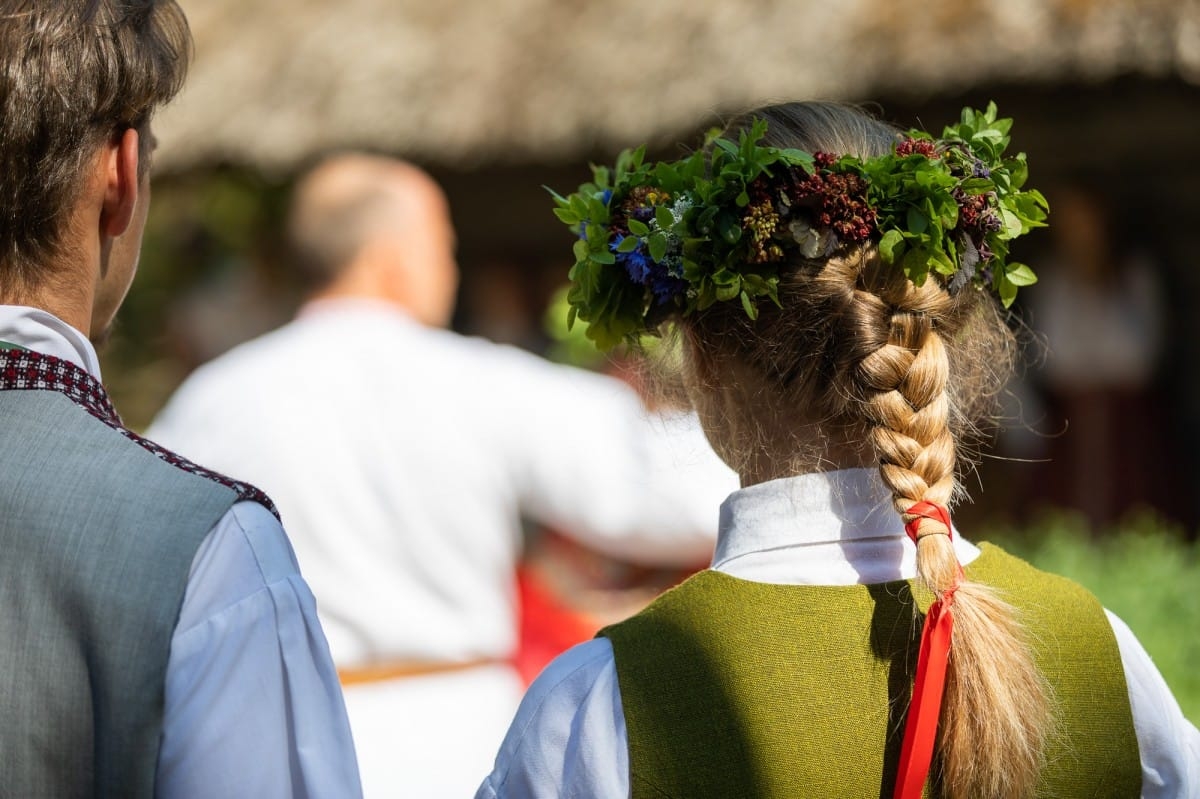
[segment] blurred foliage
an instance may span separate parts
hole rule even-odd
[[[1125,621],[1149,653],[1192,723],[1200,724],[1200,671],[1195,666],[1200,658],[1200,541],[1187,541],[1183,530],[1148,511],[1130,516],[1100,535],[1093,535],[1083,516],[1064,511],[1049,512],[1024,529],[997,528],[983,535],[1040,568],[1069,577],[1091,590],[1103,605]]]
[[[123,418],[133,429],[143,429],[179,382],[198,362],[190,327],[198,304],[221,301],[220,293],[201,290],[233,275],[257,274],[265,284],[277,286],[280,304],[285,305],[292,299],[287,279],[280,276],[279,231],[287,196],[285,183],[271,181],[252,171],[225,169],[156,179],[146,227],[138,276],[119,314],[112,338],[101,353],[106,383]],[[188,302],[193,306],[186,314],[183,309]]]
[[[594,370],[602,370],[609,359],[587,336],[587,322],[578,319],[572,324],[568,324],[570,305],[568,298],[569,285],[565,285],[553,295],[543,317],[543,327],[551,343],[547,349],[546,356],[552,361]]]
[[[620,378],[635,388],[649,408],[691,408],[687,395],[682,343],[677,327],[663,325],[663,335],[642,335],[633,340],[627,339],[608,351],[601,350],[587,334],[588,323],[577,317],[572,320],[570,315],[569,286],[563,286],[552,297],[543,316],[543,327],[550,342],[543,355],[555,362],[606,373]]]
[[[569,285],[564,285],[552,297],[543,316],[543,327],[551,343],[544,354],[551,360],[587,369],[602,370],[615,361],[645,360],[654,371],[661,374],[677,374],[683,369],[683,355],[681,341],[674,325],[664,324],[661,333],[641,335],[632,340],[627,340],[607,352],[601,349],[588,335],[589,323],[570,314]]]

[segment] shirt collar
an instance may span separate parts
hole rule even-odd
[[[49,312],[28,306],[0,305],[0,341],[5,341],[47,355],[51,355],[67,361],[85,370],[97,381],[101,380],[100,364],[95,349],[85,335]]]
[[[802,475],[758,484],[735,492],[722,504],[719,532],[711,567],[724,572],[764,582],[823,584],[873,583],[911,577],[915,574],[915,547],[907,537],[889,492],[876,469],[858,468]],[[969,563],[980,550],[962,539],[955,528],[954,542],[961,564]]]
[[[344,317],[348,315],[360,315],[377,316],[419,327],[419,324],[407,311],[396,303],[372,297],[358,296],[328,296],[309,300],[302,305],[296,314],[297,318],[314,318],[324,316]]]

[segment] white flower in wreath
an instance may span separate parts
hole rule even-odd
[[[679,223],[683,218],[687,211],[693,207],[693,203],[691,199],[685,196],[680,196],[672,205],[670,210],[675,223]]]
[[[795,219],[789,223],[789,229],[793,238],[799,247],[800,254],[806,258],[815,258],[829,251],[834,235],[831,231],[819,231],[813,228],[806,219]]]

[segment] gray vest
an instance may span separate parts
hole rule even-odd
[[[48,391],[0,391],[0,797],[62,799],[77,797],[152,797],[162,724],[165,674],[169,650],[194,554],[207,533],[238,498],[234,490],[168,464],[60,394]]]

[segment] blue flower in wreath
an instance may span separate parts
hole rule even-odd
[[[686,292],[688,285],[687,281],[674,274],[663,265],[655,265],[655,273],[650,276],[650,288],[657,304],[662,305],[666,304],[676,297],[683,296]]]
[[[631,251],[622,253],[617,250],[626,237],[622,234],[618,234],[610,244],[610,250],[615,254],[617,263],[623,267],[631,280],[635,283],[645,285],[650,277],[654,265],[652,260],[645,251],[644,244],[639,242],[638,247]]]
[[[658,305],[663,305],[678,297],[685,296],[689,283],[684,279],[682,262],[679,257],[673,256],[668,258],[661,264],[655,264],[654,274],[652,274],[650,284],[651,290]]]

